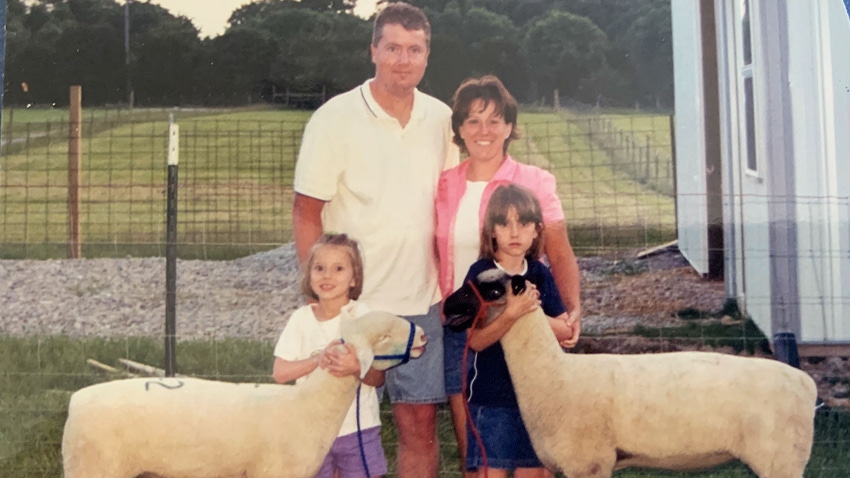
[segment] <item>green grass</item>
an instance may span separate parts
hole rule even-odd
[[[65,337],[34,337],[22,338],[0,337],[0,476],[28,478],[33,477],[61,477],[61,436],[70,395],[79,388],[114,378],[87,365],[86,359],[91,358],[115,366],[119,357],[153,365],[162,363],[163,345],[160,341],[145,337],[73,339]],[[270,382],[273,344],[259,341],[224,339],[219,340],[179,342],[177,351],[178,371],[184,374],[237,382]],[[816,442],[806,478],[844,478],[850,463],[850,411],[840,410],[818,415],[816,419]],[[616,474],[617,478],[674,477],[725,478],[753,476],[743,464],[734,463],[707,472],[691,473],[668,473],[644,470],[624,470]],[[441,445],[441,476],[459,476],[455,444],[448,410],[444,407],[438,411],[438,429]],[[389,476],[395,476],[395,448],[397,438],[388,404],[382,403],[383,426],[382,436],[390,468]]]
[[[289,231],[292,175],[302,129],[310,113],[267,109],[257,110],[212,111],[199,117],[197,112],[179,122],[181,129],[178,203],[178,238],[182,258],[232,258],[271,248],[292,239]],[[167,116],[161,113],[156,121],[101,123],[95,119],[83,142],[83,169],[80,188],[83,253],[85,257],[162,255],[165,231]],[[24,143],[27,147],[7,149],[0,172],[0,220],[5,226],[0,234],[0,258],[43,258],[64,256],[67,237],[67,144],[63,141],[49,141],[28,132],[35,139]]]
[[[173,112],[180,127],[180,152],[178,202],[178,253],[184,259],[228,259],[272,248],[291,240],[292,179],[303,127],[311,112],[260,108],[223,110],[117,110],[84,110],[80,194],[81,241],[84,257],[111,257],[163,255],[165,237],[167,118]],[[670,241],[676,236],[673,198],[618,164],[619,159],[599,145],[598,135],[589,134],[585,123],[553,113],[530,113],[519,116],[523,137],[510,148],[517,159],[544,167],[556,176],[573,244],[579,254],[611,253]],[[0,258],[64,258],[68,239],[68,177],[67,112],[59,110],[4,110],[5,153],[0,166]],[[612,123],[632,122],[638,128],[654,128],[659,142],[664,143],[663,116],[630,118],[612,117]]]
[[[520,160],[543,167],[555,175],[568,223],[572,243],[579,252],[585,254],[602,254],[627,248],[641,247],[665,242],[676,238],[674,198],[656,191],[615,167],[611,155],[594,144],[581,122],[569,121],[554,113],[521,114],[519,121],[523,137],[511,145],[511,153]]]

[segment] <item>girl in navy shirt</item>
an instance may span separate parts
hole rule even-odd
[[[568,315],[550,271],[539,259],[543,248],[543,221],[540,205],[533,192],[522,186],[508,184],[497,188],[488,204],[481,236],[480,259],[470,267],[465,280],[474,279],[480,272],[497,267],[511,275],[522,275],[526,280],[526,290],[517,296],[508,291],[506,308],[499,317],[482,327],[470,331],[469,347],[475,352],[467,386],[470,416],[482,440],[487,459],[487,477],[502,478],[512,471],[516,478],[540,478],[553,475],[545,469],[535,453],[522,420],[508,369],[499,340],[518,318],[541,307],[547,316],[559,342],[569,339],[573,329],[567,324]],[[484,474],[482,453],[472,431],[468,430],[466,467],[468,471],[477,470],[480,478]]]

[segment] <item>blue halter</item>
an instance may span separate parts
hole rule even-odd
[[[406,363],[410,360],[410,356],[413,344],[415,337],[415,328],[416,326],[412,323],[410,323],[410,329],[409,336],[406,348],[403,354],[377,355],[374,356],[374,360],[391,360],[400,359],[402,364]]]
[[[367,477],[371,476],[367,462],[363,443],[360,419],[360,396],[361,386],[358,384],[356,399],[355,398],[356,406],[357,436],[360,450],[361,460]],[[415,325],[410,322],[410,331],[406,348],[403,354],[398,354],[378,355],[374,356],[374,360],[388,360],[401,359],[401,364],[407,363],[410,359],[410,355],[415,337]]]

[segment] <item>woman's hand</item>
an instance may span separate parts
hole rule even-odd
[[[568,337],[558,343],[564,348],[573,348],[577,343],[579,339],[581,330],[581,324],[580,317],[577,321],[572,314],[570,314],[565,321],[567,326],[571,331]]]

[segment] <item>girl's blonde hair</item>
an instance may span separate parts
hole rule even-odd
[[[344,234],[325,233],[321,236],[311,248],[308,257],[302,276],[301,285],[302,292],[307,296],[318,301],[318,296],[313,290],[310,283],[310,276],[317,251],[324,246],[333,246],[340,247],[346,250],[351,261],[353,272],[354,286],[350,288],[349,295],[350,299],[357,300],[362,292],[364,276],[363,269],[363,261],[360,252],[358,242]]]
[[[481,233],[479,258],[496,260],[496,252],[498,248],[495,236],[495,225],[507,225],[507,214],[512,205],[516,210],[521,224],[534,223],[538,234],[525,255],[529,260],[537,260],[542,256],[544,242],[543,233],[543,220],[541,206],[536,196],[530,189],[513,183],[497,186],[489,201],[485,214],[484,224]]]

